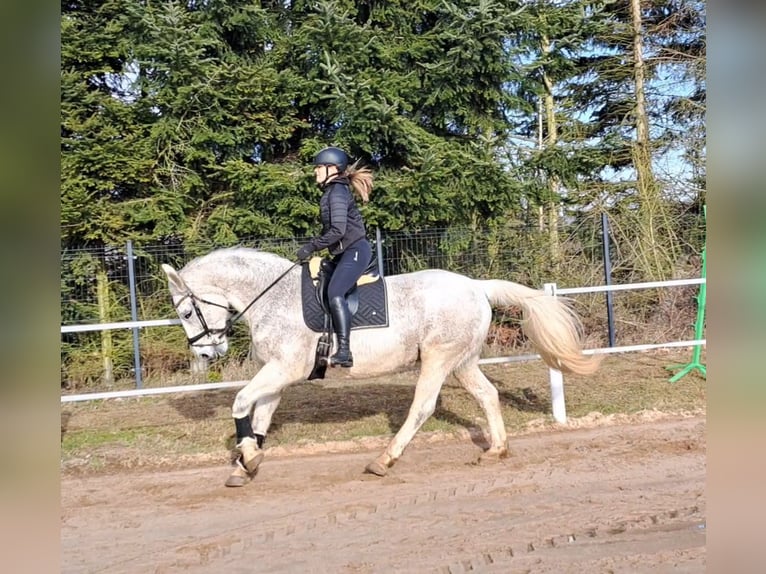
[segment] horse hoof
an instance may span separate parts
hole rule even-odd
[[[376,475],[381,477],[386,476],[387,472],[387,467],[384,465],[376,461],[375,461],[368,464],[365,468],[365,472]]]
[[[489,450],[481,454],[478,459],[478,463],[491,462],[496,462],[502,459],[508,458],[510,454],[508,450],[504,448],[505,449],[499,450]]]
[[[241,487],[249,483],[252,479],[252,475],[248,473],[241,467],[237,466],[235,469],[225,482],[225,486],[230,487]]]

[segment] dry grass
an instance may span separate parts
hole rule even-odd
[[[237,389],[63,404],[61,408],[61,461],[64,472],[93,471],[121,468],[218,463],[227,461],[234,440],[230,409]],[[288,388],[274,417],[267,444],[287,446],[351,440],[392,435],[404,421],[413,395],[415,372],[359,381],[326,379],[320,382],[308,382]],[[695,370],[674,384],[667,381],[674,372],[665,367],[688,362],[692,350],[675,350],[607,356],[596,374],[588,377],[568,376],[564,380],[568,418],[574,420],[598,413],[605,415],[620,413],[629,415],[649,410],[675,413],[705,411],[706,383]],[[511,435],[552,425],[550,393],[547,370],[540,361],[483,366],[483,370],[499,390],[504,420]],[[451,378],[445,384],[434,415],[425,424],[421,432],[453,433],[483,428],[485,422],[477,403]],[[228,380],[238,380],[235,373],[226,373]],[[242,371],[239,378],[249,377]]]

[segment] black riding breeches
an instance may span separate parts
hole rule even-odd
[[[362,238],[349,247],[341,254],[333,258],[335,265],[327,290],[328,299],[331,300],[336,297],[345,297],[348,292],[352,289],[356,282],[361,276],[371,261],[372,253],[372,249],[369,242],[366,238]]]

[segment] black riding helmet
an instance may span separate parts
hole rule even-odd
[[[333,165],[337,167],[339,174],[345,171],[348,165],[348,156],[344,150],[336,147],[327,147],[317,153],[314,159],[314,166]]]

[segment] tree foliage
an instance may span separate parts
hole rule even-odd
[[[61,4],[61,194],[62,240],[66,245],[109,244],[128,239],[162,241],[197,238],[225,244],[248,236],[305,236],[317,231],[319,193],[308,167],[314,152],[328,144],[339,145],[374,168],[376,183],[371,202],[363,208],[369,224],[393,230],[522,218],[525,207],[550,198],[549,177],[559,178],[569,205],[581,208],[604,188],[605,167],[629,168],[632,158],[624,151],[632,133],[625,120],[631,109],[630,72],[624,64],[623,0],[591,2],[417,0],[223,1],[72,0]],[[689,0],[654,0],[646,5],[653,32],[650,59],[666,75],[695,88],[686,94],[654,99],[657,149],[680,148],[690,162],[704,163],[704,40],[704,6]],[[543,74],[553,82],[559,134],[555,147],[513,146],[513,142],[537,139],[537,100],[545,90]],[[541,50],[541,38],[550,42],[551,50]],[[697,185],[704,177],[704,168],[696,173]]]

